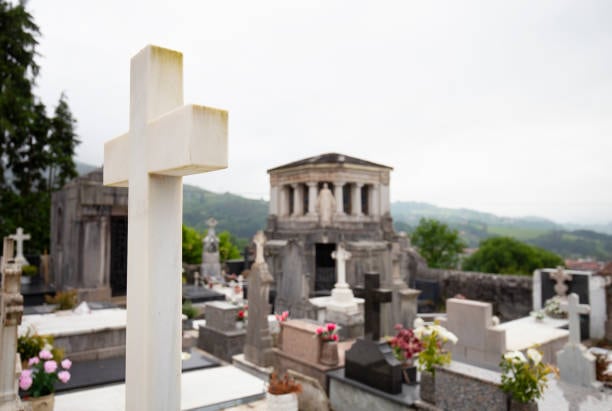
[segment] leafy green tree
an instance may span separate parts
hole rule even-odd
[[[236,239],[231,235],[229,231],[223,231],[218,235],[219,239],[219,247],[220,257],[221,263],[231,259],[235,259],[241,257],[240,251],[236,244]]]
[[[535,269],[549,267],[554,267],[565,264],[560,256],[543,249],[523,243],[510,237],[493,237],[481,242],[478,250],[463,261],[463,269],[467,271],[474,271],[501,274],[512,274],[531,275]]]
[[[447,225],[439,221],[432,219],[422,218],[411,236],[411,243],[418,248],[420,254],[427,262],[429,267],[436,268],[456,268],[458,264],[460,255],[466,246],[462,239],[460,238],[457,230],[450,229]]]
[[[184,263],[191,264],[200,264],[202,261],[202,236],[194,229],[183,224],[182,227],[182,259]]]
[[[8,1],[0,0],[0,230],[0,237],[12,233],[19,225],[32,235],[32,240],[25,243],[26,253],[41,252],[49,247],[50,220],[49,215],[51,191],[57,189],[68,179],[75,175],[75,166],[72,158],[77,141],[74,131],[74,121],[63,94],[60,100],[53,118],[48,118],[44,104],[34,95],[33,90],[39,67],[35,61],[37,41],[39,30],[22,2],[15,5]]]

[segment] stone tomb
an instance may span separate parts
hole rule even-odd
[[[572,292],[577,294],[581,304],[588,304],[591,308],[591,315],[581,314],[581,338],[601,339],[605,337],[606,303],[605,278],[590,271],[564,270],[557,268],[536,270],[533,276],[533,310],[539,310],[543,308],[547,300],[557,295],[564,297]]]
[[[293,319],[281,323],[282,343],[282,348],[276,351],[276,359],[278,368],[282,371],[290,369],[318,380],[322,387],[327,387],[327,378],[326,373],[331,370],[337,369],[343,367],[343,359],[341,355],[338,365],[332,367],[324,365],[319,362],[320,358],[322,344],[320,338],[316,335],[315,331],[321,324],[308,320]]]
[[[231,362],[234,355],[242,353],[246,338],[246,332],[244,328],[238,330],[236,320],[238,313],[242,308],[227,302],[215,301],[205,305],[206,327],[200,327],[197,346],[215,356],[227,362]]]
[[[556,363],[556,352],[567,342],[569,331],[554,327],[565,324],[561,320],[538,323],[534,318],[529,317],[502,324],[496,324],[492,315],[492,304],[484,302],[454,298],[447,300],[447,319],[439,319],[441,324],[458,337],[458,343],[451,346],[452,355],[454,360],[497,370],[501,357],[506,351],[513,350],[523,351],[535,344],[539,344],[544,354],[544,362]]]

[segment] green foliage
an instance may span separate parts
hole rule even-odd
[[[36,276],[38,273],[38,269],[36,266],[30,265],[25,265],[21,267],[22,269],[22,275],[28,276],[33,277],[31,276]]]
[[[183,224],[182,227],[182,259],[184,263],[191,264],[200,264],[202,261],[202,236],[194,229]]]
[[[500,365],[502,372],[501,383],[501,388],[512,396],[516,400],[522,403],[528,403],[541,397],[547,385],[547,375],[554,371],[552,368],[541,361],[542,353],[532,348],[527,350],[527,359],[521,352],[509,352],[503,356]]]
[[[183,303],[182,308],[182,314],[188,317],[188,319],[192,319],[196,317],[198,314],[198,310],[193,306],[191,301],[189,300],[188,300]]]
[[[45,297],[45,302],[49,304],[58,304],[58,310],[70,310],[75,308],[77,304],[77,291],[75,290],[58,291],[54,297],[47,295]]]
[[[226,230],[219,233],[219,245],[220,259],[222,263],[228,260],[240,258],[241,256],[240,251],[235,244],[236,240],[230,233],[230,232]]]
[[[463,261],[463,269],[467,271],[474,271],[499,274],[512,274],[531,275],[535,269],[549,267],[556,267],[564,264],[562,258],[555,254],[540,248],[528,245],[512,238],[506,237],[494,237],[481,242],[479,250]]]
[[[465,243],[461,239],[457,231],[450,229],[447,225],[436,220],[423,218],[411,236],[412,244],[418,248],[421,255],[427,262],[429,267],[436,268],[455,268],[459,261],[459,257],[465,247]]]
[[[53,336],[41,336],[37,334],[33,334],[29,328],[28,331],[23,335],[18,337],[17,346],[17,350],[20,355],[22,362],[27,361],[31,358],[38,356],[39,352],[44,348],[46,344],[53,344]]]
[[[50,220],[49,215],[51,190],[56,189],[74,174],[73,153],[78,141],[73,129],[74,123],[64,95],[60,97],[54,117],[48,118],[45,107],[33,92],[39,68],[35,60],[39,30],[32,17],[25,9],[24,2],[16,3],[0,0],[0,109],[0,199],[0,237],[8,235],[20,226],[32,235],[32,240],[25,243],[25,253],[40,253],[49,247]]]

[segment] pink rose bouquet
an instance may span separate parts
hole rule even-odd
[[[19,380],[19,387],[24,393],[24,397],[40,397],[51,394],[55,391],[54,385],[57,380],[66,383],[70,380],[70,374],[68,370],[71,368],[72,363],[69,359],[65,359],[59,364],[53,357],[52,353],[48,350],[41,350],[37,357],[30,358],[28,362],[28,368],[22,371]]]
[[[339,337],[336,333],[337,329],[337,325],[333,323],[328,323],[323,327],[319,327],[315,330],[316,336],[320,337],[323,342],[334,341],[338,341]]]

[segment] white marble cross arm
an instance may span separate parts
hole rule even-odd
[[[226,111],[197,105],[186,105],[170,112],[147,124],[145,133],[147,144],[143,149],[146,153],[147,169],[150,174],[154,174],[174,176],[183,176],[227,168],[227,144],[223,144],[227,138],[227,119],[228,115]],[[106,143],[104,148],[105,154],[104,185],[127,187],[128,181],[130,152],[129,147],[129,134],[125,134]]]

